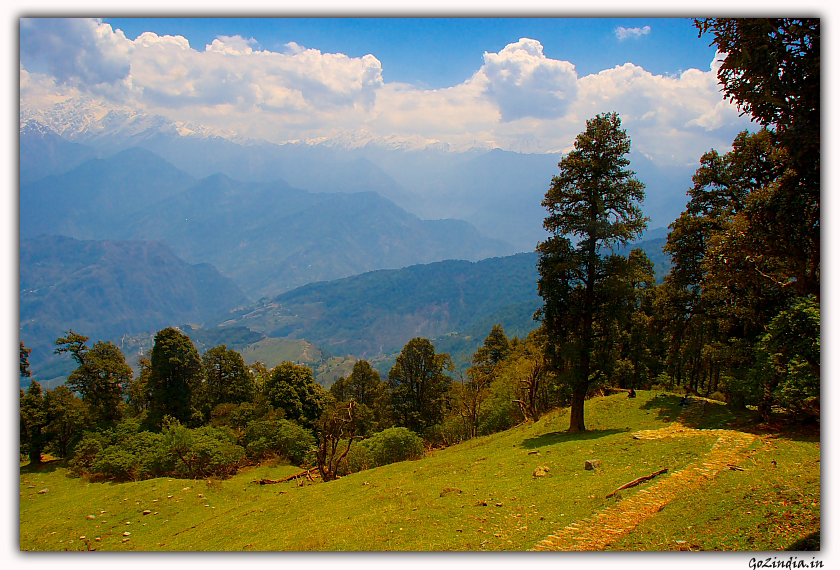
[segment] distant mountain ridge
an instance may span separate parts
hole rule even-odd
[[[350,355],[360,358],[372,358],[400,350],[409,339],[418,336],[432,338],[466,329],[492,315],[500,315],[507,309],[527,304],[527,320],[542,303],[536,291],[536,252],[476,261],[444,261],[392,270],[381,270],[329,282],[312,283],[217,318],[214,322],[222,327],[241,326],[279,338],[304,338],[336,355]],[[522,327],[518,316],[516,322],[502,323],[511,329]],[[213,327],[214,321],[208,321],[206,327]]]
[[[21,236],[64,235],[78,239],[163,240],[176,254],[189,263],[211,263],[253,298],[276,294],[313,281],[329,280],[383,268],[394,268],[446,259],[477,259],[513,253],[516,249],[502,241],[486,238],[467,222],[456,220],[421,220],[374,192],[315,193],[293,188],[281,179],[273,182],[239,182],[219,173],[198,181],[150,151],[135,147],[102,159],[90,160],[63,174],[49,176],[21,186],[20,226]]]
[[[530,252],[472,262],[450,260],[392,270],[380,270],[326,282],[311,283],[220,316],[204,324],[208,328],[245,327],[274,338],[306,339],[335,355],[374,359],[398,352],[408,340],[417,336],[433,339],[442,350],[458,353],[466,359],[496,324],[502,324],[509,335],[524,336],[538,325],[533,319],[534,312],[544,303],[537,293],[539,253]],[[665,238],[655,238],[632,244],[615,252],[626,256],[632,248],[642,248],[654,264],[658,282],[670,268],[670,259],[661,251]],[[662,230],[656,229],[650,235],[659,235]]]
[[[22,120],[45,121],[70,140],[88,145],[104,156],[135,146],[152,151],[197,179],[218,173],[246,182],[267,182],[282,179],[292,186],[315,192],[356,192],[373,190],[422,219],[463,218],[488,237],[512,244],[517,251],[529,251],[546,236],[541,226],[546,213],[540,204],[563,155],[555,149],[543,149],[535,142],[524,141],[515,148],[501,149],[483,140],[456,149],[439,141],[417,137],[384,137],[365,131],[350,131],[319,139],[278,143],[245,139],[198,126],[176,123],[160,117],[147,117],[126,109],[97,109],[86,114],[73,106],[71,124],[62,124],[62,112],[21,109]],[[661,166],[635,150],[631,152],[631,167],[646,186],[647,197],[643,209],[655,226],[665,226],[674,220],[684,208],[696,165]]]
[[[47,176],[29,183],[22,183],[20,189],[20,231],[22,236],[33,237],[43,234],[52,235],[64,235],[80,239],[105,239],[117,237],[117,229],[123,227],[136,212],[180,192],[196,183],[195,179],[153,153],[133,147],[104,159],[95,158],[84,162],[64,173]]]
[[[191,265],[181,260],[164,243],[143,241],[83,241],[61,236],[42,236],[34,239],[20,238],[20,337],[33,352],[30,359],[37,380],[52,359],[53,341],[70,329],[90,337],[91,341],[117,339],[125,335],[153,332],[163,328],[189,322],[200,323],[211,316],[247,303],[247,299],[236,285],[208,264]]]

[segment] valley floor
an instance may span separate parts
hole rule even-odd
[[[772,430],[734,417],[722,403],[699,399],[682,411],[674,394],[639,391],[636,400],[621,394],[587,401],[587,433],[567,435],[568,411],[559,409],[536,422],[431,453],[426,458],[356,473],[327,484],[307,482],[258,485],[259,479],[279,479],[300,469],[287,465],[254,467],[224,481],[162,478],[131,483],[93,483],[70,477],[59,461],[38,467],[20,467],[20,550],[253,551],[598,550],[727,550],[756,551],[819,548],[820,512],[820,433]],[[618,491],[625,483],[668,469],[638,485]],[[601,462],[593,471],[583,467],[590,458]]]

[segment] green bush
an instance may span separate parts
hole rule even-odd
[[[488,399],[485,403],[478,421],[477,432],[478,435],[486,435],[506,430],[514,426],[523,418],[517,404],[508,398],[498,397]]]
[[[117,445],[111,445],[104,449],[98,454],[92,466],[92,473],[104,476],[110,479],[122,480],[135,479],[142,475],[139,468],[139,461],[137,456],[130,451]]]
[[[406,460],[422,458],[425,452],[422,439],[418,435],[404,427],[393,427],[373,435],[371,438],[362,441],[359,445],[366,447],[369,451],[375,467]]]
[[[420,459],[424,456],[425,450],[422,439],[418,435],[404,427],[394,427],[375,434],[369,438],[352,445],[346,459],[339,469],[340,474],[343,475],[406,460]],[[339,449],[344,449],[347,441],[342,441],[339,445]]]
[[[210,427],[191,429],[183,426],[176,422],[168,423],[161,434],[140,429],[141,423],[134,419],[123,421],[112,429],[93,434],[87,434],[77,446],[74,457],[70,463],[71,473],[119,481],[124,480],[176,475],[187,476],[227,476],[236,472],[245,454],[244,449],[236,443],[235,437],[230,430]]]
[[[177,459],[174,468],[174,474],[191,477],[212,475],[217,476],[228,476],[236,472],[245,456],[245,450],[237,443],[234,435],[230,430],[208,426],[190,429],[175,422],[165,426],[163,433],[163,440],[165,445]]]
[[[367,446],[363,445],[364,441],[351,446],[351,447],[346,459],[346,463],[342,463],[339,469],[339,473],[343,475],[360,471],[376,467],[370,450]],[[341,442],[345,444],[339,446],[343,449],[347,442]]]
[[[281,419],[269,419],[252,421],[248,423],[245,437],[246,451],[249,458],[261,459],[273,455],[287,459],[293,464],[298,465],[304,464],[317,443],[311,431],[287,420]]]
[[[69,469],[71,473],[77,476],[93,475],[93,466],[98,455],[102,452],[103,448],[101,437],[96,434],[87,433],[80,442],[76,445],[73,458],[69,461]]]

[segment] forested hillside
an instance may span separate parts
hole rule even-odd
[[[478,261],[446,261],[394,270],[382,270],[334,281],[309,284],[218,319],[221,326],[240,325],[276,337],[304,338],[338,355],[353,355],[359,358],[370,358],[399,351],[414,336],[433,338],[459,331],[472,330],[480,323],[498,324],[527,333],[534,328],[533,313],[540,305],[536,290],[536,254],[530,253]],[[487,330],[481,330],[473,343],[478,344]]]
[[[51,237],[45,236],[33,239],[22,238],[20,244],[20,339],[33,350],[32,362],[36,380],[44,381],[69,372],[65,365],[50,369],[57,361],[52,355],[55,339],[72,329],[102,340],[116,340],[125,335],[152,332],[173,323],[202,322],[225,307],[234,308],[246,302],[246,298],[232,281],[207,264],[191,265],[179,259],[164,243],[136,241],[81,241],[61,236]]]

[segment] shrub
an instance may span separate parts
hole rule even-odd
[[[422,458],[425,452],[423,445],[423,441],[418,435],[404,427],[394,427],[375,434],[370,438],[359,443],[369,450],[374,466],[380,466],[400,461]]]
[[[365,442],[360,442],[352,446],[346,458],[346,462],[342,463],[340,467],[339,472],[343,475],[348,473],[352,473],[376,467],[370,449],[366,446],[362,444]]]
[[[389,464],[402,461],[422,458],[425,453],[423,439],[413,432],[404,427],[394,427],[375,434],[369,438],[352,445],[346,459],[338,471],[343,475]],[[339,446],[342,450],[346,445],[346,441],[342,441]]]
[[[139,462],[137,456],[128,450],[117,445],[111,445],[104,449],[98,454],[92,466],[92,473],[119,480],[136,479],[141,475],[138,468]]]
[[[174,468],[175,475],[185,475],[190,477],[211,475],[220,476],[229,476],[238,470],[239,464],[245,455],[244,449],[235,442],[235,436],[229,430],[208,426],[192,429],[187,428],[174,421],[165,427],[163,434],[165,445],[177,459]]]
[[[281,419],[268,419],[248,422],[245,439],[247,454],[250,458],[264,458],[271,454],[287,459],[295,465],[300,465],[306,462],[308,456],[314,448],[316,441],[311,431],[287,420]]]
[[[96,460],[98,454],[102,453],[103,447],[101,439],[98,435],[92,434],[86,434],[80,442],[76,445],[74,455],[69,464],[69,468],[71,473],[78,476],[89,475],[93,474],[93,465]]]
[[[715,391],[708,397],[711,399],[726,403],[727,400],[725,395],[719,391]]]

